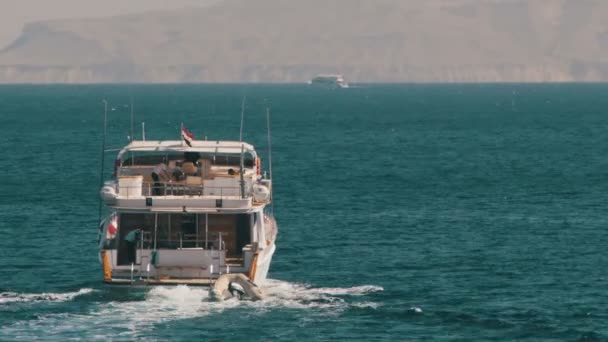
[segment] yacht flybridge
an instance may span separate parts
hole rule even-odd
[[[199,141],[188,139],[184,141],[132,141],[119,152],[115,161],[113,178],[104,183],[101,190],[102,200],[112,213],[100,223],[100,256],[103,266],[104,282],[115,284],[141,284],[160,285],[181,284],[211,286],[223,274],[241,274],[254,284],[261,285],[266,278],[274,251],[277,226],[270,209],[272,188],[271,179],[262,174],[260,158],[252,145],[238,141]]]

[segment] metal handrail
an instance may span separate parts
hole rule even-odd
[[[143,182],[141,186],[121,186],[118,184],[115,185],[117,194],[122,197],[139,197],[143,196],[147,197],[160,196],[174,196],[197,197],[204,197],[213,196],[213,198],[232,198],[237,197],[241,198],[241,190],[240,186],[223,187],[198,185],[194,184],[187,184],[179,182]],[[248,198],[253,196],[252,186],[248,186],[243,197]]]
[[[218,238],[206,240],[204,239],[184,239],[180,236],[177,240],[173,239],[158,239],[157,244],[161,245],[165,244],[175,246],[175,248],[167,247],[157,247],[156,250],[163,250],[167,249],[171,250],[189,248],[196,248],[204,250],[211,250],[224,251],[226,248],[225,240]],[[151,243],[154,241],[150,240],[144,239],[144,241],[138,243],[138,249],[143,250],[155,250]],[[195,244],[195,247],[184,247],[184,244]],[[209,248],[204,248],[205,245],[209,246]]]

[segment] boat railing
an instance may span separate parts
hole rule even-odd
[[[206,240],[203,236],[197,238],[195,234],[188,234],[179,232],[175,239],[156,239],[156,249],[174,249],[172,250],[189,249],[218,250],[222,251],[226,250],[226,245],[221,232],[217,233],[209,234],[209,236]],[[138,244],[138,249],[154,249],[154,241],[147,231],[148,235],[144,234]]]
[[[240,186],[205,186],[202,184],[195,184],[183,182],[143,182],[139,184],[117,184],[117,190],[118,196],[125,198],[133,198],[161,196],[174,196],[197,197],[228,198],[242,197]],[[252,197],[252,191],[251,186],[245,186],[244,198]]]
[[[201,239],[185,239],[179,236],[177,240],[159,239],[157,241],[157,249],[170,249],[174,250],[187,249],[219,250],[220,251],[225,250],[225,243],[222,241],[218,241],[218,239],[209,240]],[[153,249],[152,245],[145,245],[144,243],[145,249]]]

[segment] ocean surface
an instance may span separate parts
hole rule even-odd
[[[323,89],[300,85],[198,85],[0,86],[0,341],[64,340],[219,341],[401,341],[414,340],[437,341],[597,341],[608,340],[608,210],[608,84],[519,85],[404,85],[362,85],[347,89]],[[181,122],[199,139],[238,139],[242,98],[246,101],[244,139],[256,145],[263,157],[267,157],[265,108],[271,110],[275,211],[280,230],[267,288],[268,299],[260,302],[210,302],[206,290],[186,286],[146,288],[104,286],[97,254],[97,233],[104,98],[109,102],[108,148],[120,148],[131,136],[130,103],[134,102],[134,136],[141,139],[141,122],[145,122],[147,139],[178,139]],[[104,166],[107,178],[114,153],[109,153]]]

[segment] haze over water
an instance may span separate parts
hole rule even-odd
[[[0,204],[0,340],[194,340],[252,340],[252,336],[279,341],[311,340],[608,340],[606,285],[606,209],[608,150],[608,85],[457,85],[367,85],[341,90],[318,89],[303,85],[31,86],[0,86],[0,167],[3,171]],[[271,267],[267,301],[210,303],[204,289],[186,287],[130,288],[104,286],[96,252],[100,155],[104,97],[110,102],[109,147],[122,147],[130,134],[130,94],[135,102],[135,137],[140,138],[140,121],[145,121],[147,139],[178,139],[181,122],[200,139],[238,139],[241,99],[246,95],[245,140],[254,144],[267,162],[265,108],[271,107],[275,211],[279,226],[278,248]],[[107,155],[106,177],[110,171],[113,155]]]

